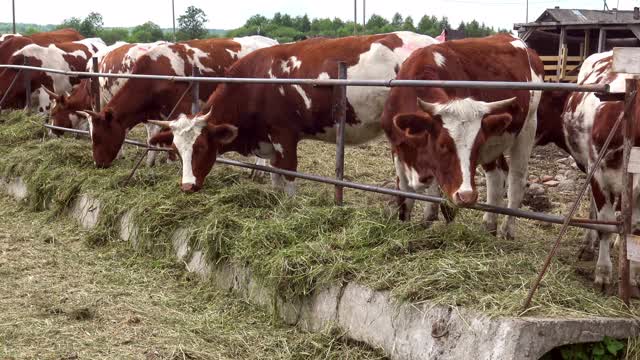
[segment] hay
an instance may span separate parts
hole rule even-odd
[[[191,236],[190,243],[204,249],[210,261],[224,261],[249,266],[262,282],[285,297],[308,295],[320,286],[354,280],[381,290],[390,290],[397,299],[415,303],[427,301],[448,306],[463,306],[495,316],[518,316],[530,283],[539,269],[555,232],[529,221],[518,221],[518,233],[528,235],[515,241],[496,239],[482,230],[480,213],[460,209],[456,223],[448,226],[438,224],[428,230],[416,223],[401,223],[384,208],[385,197],[347,190],[347,206],[333,207],[330,187],[308,182],[299,182],[299,194],[294,199],[249,180],[245,171],[218,165],[208,178],[203,191],[196,194],[183,194],[178,189],[179,172],[175,163],[140,169],[131,185],[122,187],[139,150],[128,148],[126,160],[118,160],[112,169],[98,170],[92,167],[89,143],[67,139],[49,140],[42,144],[30,121],[5,120],[5,134],[19,134],[21,146],[1,146],[4,155],[0,161],[0,174],[25,176],[31,191],[29,201],[32,209],[42,211],[45,204],[51,204],[52,216],[57,216],[80,193],[87,193],[103,201],[103,213],[99,225],[88,238],[96,245],[118,240],[114,225],[122,214],[130,210],[139,228],[139,251],[160,258],[171,255],[171,233],[180,228],[198,229]],[[584,266],[575,261],[580,232],[572,230],[534,300],[533,307],[526,316],[637,316],[637,307],[628,308],[614,297],[606,297],[591,289],[589,280],[575,269]],[[384,142],[348,150],[348,175],[361,181],[381,185],[393,178],[393,169]],[[301,170],[328,175],[333,165],[328,147],[314,143],[302,148]],[[33,137],[25,137],[29,129],[34,131]]]

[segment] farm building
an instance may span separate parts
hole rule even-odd
[[[564,9],[557,7],[544,11],[534,22],[514,24],[514,29],[518,31],[519,35],[531,47],[537,50],[544,60],[546,73],[545,80],[569,82],[577,80],[577,74],[572,71],[577,69],[585,58],[594,53],[610,50],[614,47],[624,46],[629,47],[640,46],[640,12],[638,7],[631,11],[626,11],[614,9],[602,11],[598,10]]]

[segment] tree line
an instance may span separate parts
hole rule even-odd
[[[177,41],[215,37],[235,37],[253,35],[261,35],[276,39],[281,43],[295,41],[315,36],[336,37],[348,36],[354,34],[375,34],[406,30],[437,37],[444,30],[458,30],[468,37],[480,37],[502,32],[509,32],[505,29],[495,29],[475,20],[460,23],[457,28],[453,28],[447,17],[423,16],[416,24],[412,16],[404,17],[397,12],[390,20],[374,13],[364,25],[336,18],[318,18],[310,19],[307,15],[294,17],[278,12],[271,18],[260,15],[251,16],[242,27],[228,31],[220,30],[208,30],[205,26],[208,17],[202,9],[191,6],[177,19],[178,27],[176,34]],[[74,28],[86,37],[101,37],[108,45],[120,40],[135,43],[155,42],[161,40],[174,41],[172,30],[164,29],[150,21],[132,28],[105,28],[102,15],[96,12],[91,12],[85,18],[73,17],[66,19],[59,25],[19,24],[18,31],[25,34],[61,28]],[[11,24],[0,24],[0,33],[10,32]]]

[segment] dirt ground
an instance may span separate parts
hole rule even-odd
[[[265,313],[230,295],[218,292],[209,284],[197,280],[185,272],[182,264],[148,258],[132,251],[123,243],[97,248],[89,248],[83,240],[83,232],[68,220],[51,221],[43,214],[26,212],[4,195],[0,195],[0,359],[287,359],[308,359],[323,358],[346,359],[375,359],[383,357],[379,353],[356,344],[343,342],[336,331],[319,334],[306,334],[278,323]]]

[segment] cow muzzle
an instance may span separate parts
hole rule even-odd
[[[476,203],[478,199],[478,192],[476,191],[457,191],[454,196],[453,199],[456,205],[463,206],[468,206],[476,204]]]

